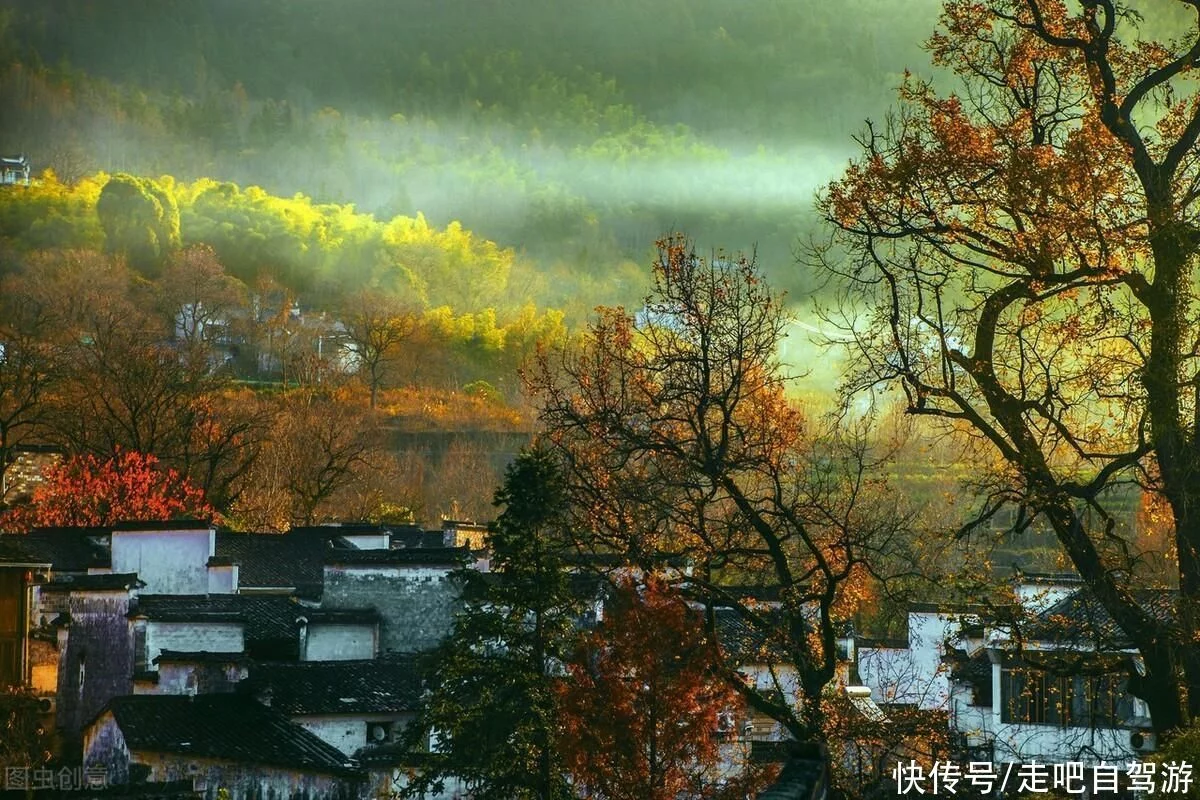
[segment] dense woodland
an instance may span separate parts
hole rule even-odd
[[[3,146],[70,180],[98,171],[234,182],[288,198],[300,191],[319,203],[348,203],[383,220],[421,214],[438,228],[455,222],[524,256],[517,290],[540,304],[586,312],[596,303],[638,301],[653,239],[670,230],[700,231],[703,244],[738,250],[758,245],[781,284],[803,290],[812,283],[792,267],[792,245],[811,223],[811,194],[851,151],[843,133],[884,110],[906,64],[922,62],[918,46],[934,20],[935,3],[898,24],[883,13],[886,4],[869,0],[854,15],[824,5],[808,9],[780,1],[746,6],[725,2],[546,6],[536,3],[353,3],[348,6],[262,2],[249,9],[223,4],[11,4],[0,19],[0,99],[7,111]]]
[[[881,3],[862,3],[867,35],[843,14],[771,3],[747,9],[727,3],[558,7],[526,3],[289,4],[14,3],[0,9],[0,152],[26,153],[39,177],[30,188],[0,193],[0,269],[14,285],[46,278],[47,265],[80,264],[121,272],[118,290],[154,294],[150,342],[171,342],[188,269],[210,275],[209,314],[232,308],[243,326],[219,347],[222,369],[205,380],[261,397],[246,381],[328,390],[334,377],[315,365],[323,337],[362,291],[383,298],[403,322],[367,380],[348,382],[368,394],[387,436],[427,473],[463,474],[471,457],[489,462],[480,483],[495,485],[516,431],[529,431],[516,368],[539,346],[562,342],[600,304],[639,307],[648,286],[652,242],[668,229],[696,230],[710,246],[757,248],[777,280],[802,292],[812,281],[792,265],[793,246],[812,224],[810,193],[849,148],[838,132],[882,107],[933,18],[934,4],[905,31],[883,17]],[[488,514],[488,487],[469,500],[452,490],[398,503],[424,513]],[[5,448],[27,443],[86,444],[41,423],[6,427]],[[800,52],[787,31],[803,30],[811,45]],[[822,114],[810,114],[813,94],[823,96]],[[303,313],[304,325],[286,325],[293,308]],[[105,443],[137,447],[133,434]],[[162,463],[184,467],[165,449]]]

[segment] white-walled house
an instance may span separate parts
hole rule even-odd
[[[26,186],[30,185],[31,167],[26,156],[22,155],[14,156],[0,156],[0,185],[22,185]]]
[[[951,692],[949,672],[944,660],[947,650],[957,640],[964,625],[978,624],[979,614],[963,609],[957,610],[932,604],[912,604],[907,614],[907,637],[901,640],[890,641],[886,640],[856,639],[854,645],[858,675],[861,684],[871,689],[871,697],[877,704],[914,706],[925,711],[944,710],[947,706]]]
[[[209,562],[216,556],[216,528],[209,523],[197,521],[123,523],[115,527],[111,535],[111,570],[116,573],[134,573],[145,584],[146,594],[165,595],[208,595],[212,588],[230,584],[227,579],[210,578],[210,571],[228,569],[227,565]]]
[[[1033,615],[1023,623],[1020,637],[1007,625],[988,626],[967,641],[955,655],[952,673],[954,689],[950,710],[953,729],[964,747],[977,754],[989,753],[995,763],[1049,763],[1080,762],[1089,767],[1103,762],[1123,765],[1153,752],[1156,744],[1147,705],[1126,690],[1129,674],[1140,670],[1140,658],[1132,645],[1118,641],[1122,636],[1105,643],[1094,639],[1085,628],[1108,618],[1087,589],[1065,582],[1052,592],[1050,602],[1035,602]]]
[[[252,665],[249,678],[238,688],[279,712],[348,756],[355,755],[365,747],[391,743],[416,713],[421,699],[423,683],[416,659],[410,656],[387,656],[379,659],[319,662],[263,663]]]
[[[856,644],[857,673],[883,709],[896,703],[947,713],[953,755],[964,761],[989,761],[997,764],[1079,762],[1087,766],[1128,763],[1153,751],[1155,743],[1145,703],[1125,691],[1126,676],[1140,664],[1136,651],[1113,634],[1114,627],[1081,582],[1073,576],[1019,575],[1013,592],[1020,606],[997,615],[979,607],[961,608],[914,605],[908,616],[908,636],[903,641],[881,642],[859,639]],[[1108,626],[1109,641],[1099,643],[1086,629],[1095,623]],[[1147,603],[1167,607],[1160,599],[1149,598]],[[1013,622],[1021,625],[1020,636],[1014,634]]]

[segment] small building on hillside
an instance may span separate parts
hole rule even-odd
[[[31,172],[30,163],[24,155],[0,156],[0,185],[29,185]]]
[[[47,468],[61,462],[64,451],[59,446],[40,444],[20,444],[10,447],[7,456],[7,463],[0,463],[0,501],[11,504],[31,499],[34,490],[44,481],[44,473]],[[4,356],[4,344],[0,341],[0,361]]]

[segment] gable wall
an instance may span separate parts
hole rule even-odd
[[[245,647],[242,622],[169,622],[152,620],[147,622],[146,645],[147,652],[146,661],[148,665],[164,650],[191,652],[204,651],[241,653]]]
[[[373,624],[320,624],[308,623],[301,661],[329,661],[371,659],[375,658],[377,650],[377,626]]]
[[[380,648],[382,652],[408,653],[428,650],[440,643],[452,630],[456,613],[461,606],[458,589],[447,567],[326,565],[324,573],[324,592],[322,606],[329,609],[376,608],[381,615]]]
[[[133,693],[132,680],[134,661],[132,628],[127,617],[130,601],[129,594],[116,592],[74,593],[69,596],[71,623],[66,636],[66,644],[61,653],[58,674],[58,698],[57,723],[67,737],[69,746],[78,742],[82,726],[98,713],[111,698]],[[80,685],[81,665],[83,681]]]
[[[142,591],[146,594],[205,594],[209,592],[208,560],[215,552],[215,529],[169,531],[113,531],[111,545],[113,573],[136,573],[146,585]]]

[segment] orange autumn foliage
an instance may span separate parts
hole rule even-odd
[[[651,578],[641,587],[630,580],[619,586],[610,614],[600,628],[585,638],[569,668],[571,680],[560,684],[559,697],[562,711],[564,759],[576,783],[590,795],[616,800],[672,800],[681,796],[710,798],[718,796],[712,771],[718,760],[718,714],[737,705],[737,695],[714,674],[713,649],[708,645],[697,612],[687,606],[663,581]]]
[[[202,491],[172,469],[163,469],[154,455],[118,449],[111,457],[102,460],[93,455],[76,456],[46,469],[43,483],[35,490],[31,505],[10,510],[0,517],[0,527],[16,530],[27,530],[32,527],[105,526],[125,521],[150,521],[192,518],[212,520],[219,517],[205,499]]]

